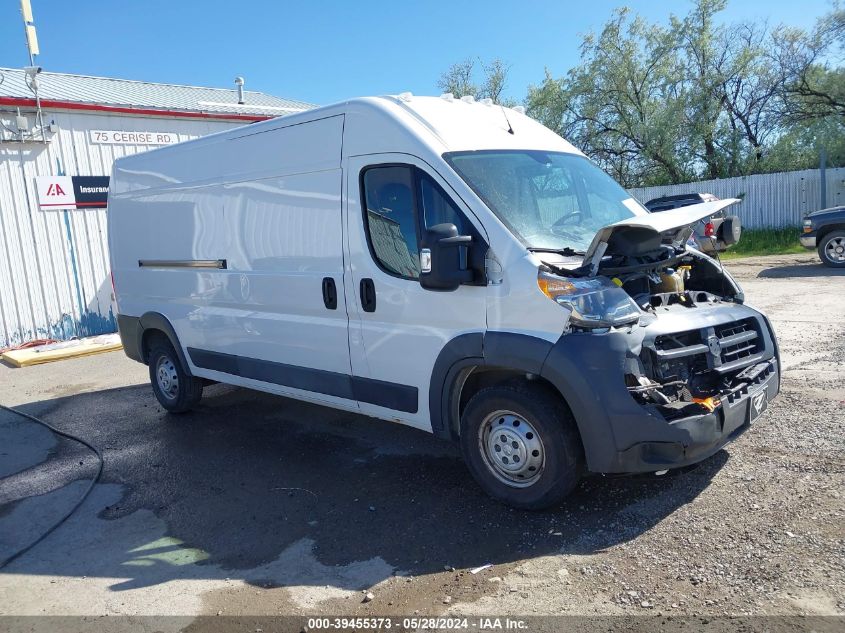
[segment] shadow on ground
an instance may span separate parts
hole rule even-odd
[[[758,273],[758,278],[796,278],[829,277],[845,277],[845,268],[835,268],[826,266],[820,262],[809,264],[795,264],[776,266],[771,267],[763,270]]]
[[[164,414],[145,385],[31,403],[21,409],[96,444],[106,456],[103,483],[73,518],[39,546],[0,572],[127,579],[110,587],[115,590],[149,586],[177,578],[240,578],[256,584],[332,584],[359,589],[364,576],[339,571],[375,559],[375,576],[387,576],[396,571],[423,574],[490,563],[499,564],[556,553],[588,554],[636,537],[700,494],[728,458],[724,450],[695,468],[663,476],[588,478],[560,508],[533,514],[509,509],[486,497],[470,477],[454,447],[418,430],[261,393],[217,385],[209,388],[199,410],[180,416]],[[0,484],[0,558],[46,529],[51,519],[75,501],[96,465],[90,453],[66,441],[40,436],[50,454],[45,462],[26,420],[0,425],[6,447],[26,441],[32,460]],[[309,556],[323,572],[291,574]]]

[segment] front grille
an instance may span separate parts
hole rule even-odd
[[[755,319],[747,319],[715,327],[713,332],[719,341],[720,353],[721,364],[729,364],[739,360],[753,356],[761,351],[761,341]]]
[[[654,344],[656,349],[663,351],[680,350],[701,344],[701,331],[697,330],[686,331],[662,335],[655,338]]]
[[[757,319],[748,318],[705,328],[660,335],[655,338],[652,344],[645,343],[644,347],[648,350],[649,364],[653,369],[655,377],[662,378],[679,375],[679,364],[684,366],[693,373],[708,369],[722,373],[739,369],[758,359],[760,354],[765,348]]]

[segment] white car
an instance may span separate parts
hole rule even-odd
[[[749,427],[779,390],[778,351],[767,317],[744,304],[740,287],[718,263],[686,245],[694,224],[736,201],[722,200],[651,214],[572,145],[519,111],[472,100],[402,95],[351,100],[119,159],[114,166],[109,196],[109,241],[120,333],[127,355],[149,366],[153,392],[166,411],[183,412],[196,405],[208,380],[230,383],[406,424],[460,443],[468,468],[489,495],[520,508],[540,508],[556,503],[573,489],[582,474],[660,471],[701,461]]]

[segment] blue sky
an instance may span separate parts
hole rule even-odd
[[[246,77],[246,88],[322,104],[354,96],[412,91],[416,94],[436,94],[436,79],[451,63],[468,57],[501,58],[511,66],[508,93],[521,101],[527,86],[542,80],[545,66],[557,77],[577,63],[580,34],[600,28],[616,6],[626,5],[652,20],[665,20],[671,12],[686,13],[689,2],[651,2],[642,0],[538,1],[487,0],[475,2],[428,0],[306,2],[207,0],[32,0],[42,53],[38,61],[46,70],[174,83],[229,87],[237,74]],[[725,21],[756,19],[807,27],[830,8],[829,0],[732,0],[723,15]],[[20,67],[28,64],[18,0],[0,2],[0,66]]]

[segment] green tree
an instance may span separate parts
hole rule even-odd
[[[628,9],[619,9],[598,35],[587,34],[581,48],[581,63],[563,78],[555,80],[548,73],[542,85],[530,87],[526,101],[529,113],[554,130],[565,135],[624,184],[683,182],[690,176],[690,155],[681,133],[684,120],[682,93],[676,79],[679,68],[677,49],[669,31],[632,15]]]
[[[764,172],[779,172],[803,169],[818,168],[821,147],[827,152],[827,163],[831,166],[845,166],[845,117],[832,116],[803,122],[799,125],[792,126],[779,136],[769,149],[759,171]]]
[[[451,65],[449,69],[442,74],[437,83],[437,87],[445,93],[451,93],[457,97],[468,95],[476,95],[479,90],[473,79],[475,72],[476,63],[473,59],[469,58]]]
[[[820,119],[832,116],[845,116],[845,44],[845,11],[837,4],[829,13],[818,19],[814,28],[809,31],[782,26],[774,32],[774,62],[779,65],[784,76],[784,94],[782,114],[786,121],[797,122]]]
[[[670,17],[667,23],[651,23],[623,8],[614,11],[600,31],[583,36],[579,63],[560,78],[547,71],[541,83],[529,86],[524,102],[530,115],[573,143],[626,186],[682,183],[705,178],[719,178],[778,170],[800,169],[817,165],[819,148],[827,149],[829,165],[845,165],[845,12],[838,3],[808,31],[782,26],[771,29],[763,20],[726,24],[718,20],[727,0],[696,0],[687,15]],[[488,66],[468,60],[452,66],[440,79],[440,87],[457,95],[472,94],[501,102],[508,69],[498,60]]]
[[[478,99],[489,98],[496,104],[509,106],[517,104],[513,100],[507,99],[504,95],[508,79],[509,67],[505,62],[498,58],[486,63],[469,58],[454,64],[442,74],[437,83],[438,88],[444,92],[451,93],[457,97],[472,95]]]
[[[689,134],[688,143],[699,160],[703,162],[705,170],[703,175],[708,178],[717,178],[724,174],[724,153],[717,150],[717,136],[723,111],[721,102],[723,73],[728,65],[728,50],[724,48],[724,29],[715,24],[715,15],[726,7],[726,0],[698,0],[689,15],[682,19],[671,16],[670,45],[677,47],[680,73],[676,88],[682,96],[685,118],[685,128]]]

